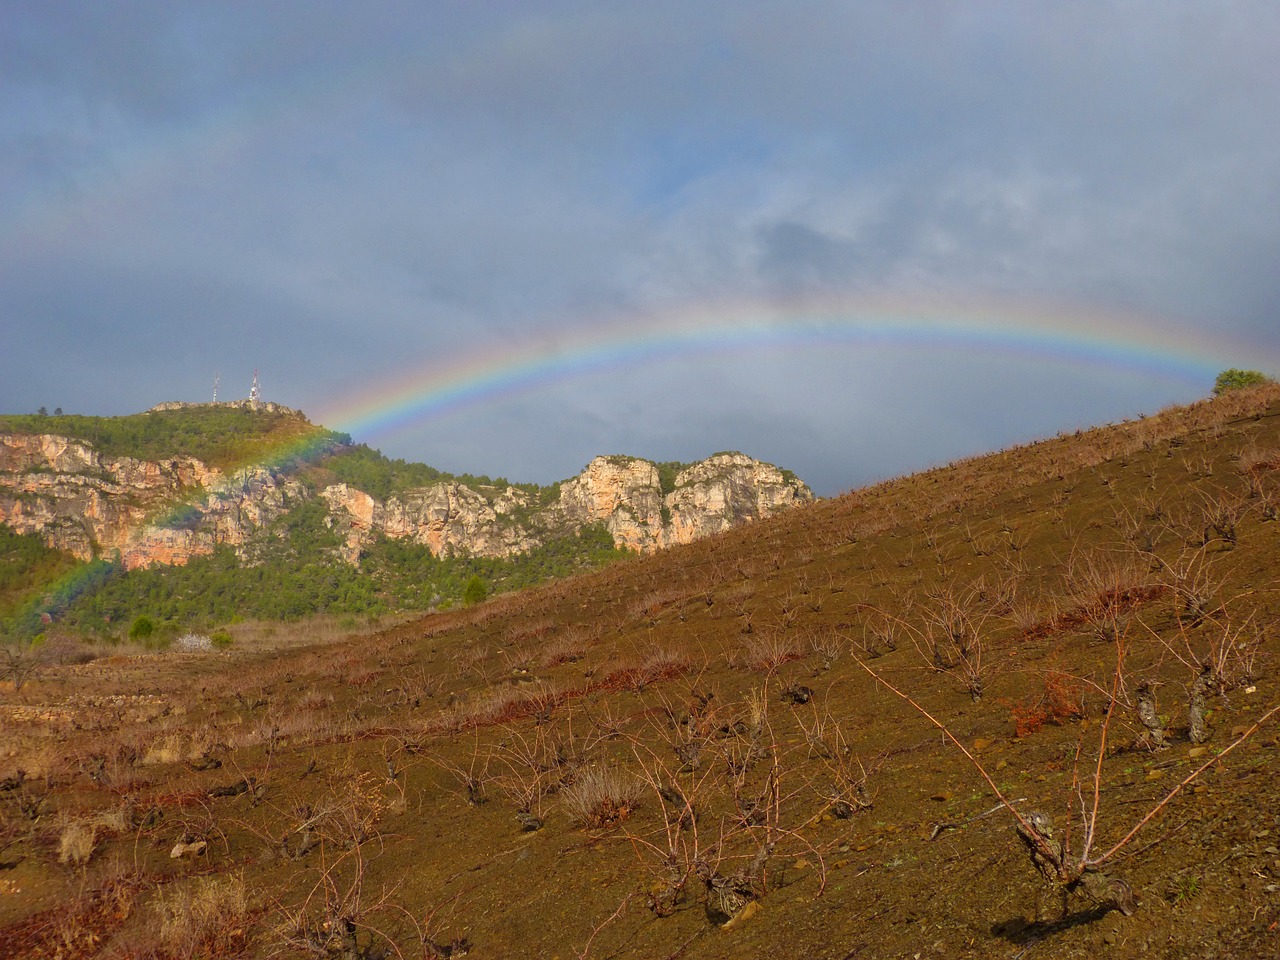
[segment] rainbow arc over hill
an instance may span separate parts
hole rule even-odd
[[[873,350],[944,351],[958,356],[1002,358],[1012,363],[1052,362],[1158,378],[1186,391],[1206,391],[1218,371],[1248,358],[1257,365],[1259,345],[1205,334],[1188,325],[1175,325],[1137,314],[1064,305],[1000,300],[958,302],[926,298],[848,297],[787,303],[722,302],[687,306],[649,316],[613,319],[540,339],[534,338],[401,372],[373,390],[349,396],[318,412],[318,421],[362,438],[372,438],[479,404],[493,403],[587,376],[693,357],[711,358],[755,351],[784,351],[819,345],[847,352],[852,361]],[[1271,350],[1270,363],[1280,367],[1280,352]]]
[[[406,370],[374,389],[347,397],[314,415],[317,422],[366,442],[419,423],[599,374],[690,358],[713,359],[758,351],[785,351],[817,346],[847,351],[852,361],[881,350],[948,352],[959,356],[1005,359],[1011,364],[1049,362],[1163,380],[1185,396],[1203,395],[1219,370],[1236,365],[1280,367],[1278,351],[1134,314],[1005,300],[958,303],[938,299],[860,297],[781,304],[728,302],[690,306],[639,318],[618,318]],[[234,465],[223,488],[201,492],[204,498],[235,495],[236,474],[250,468],[285,472],[321,457],[331,449],[328,438],[318,433],[285,441],[252,462]],[[80,567],[47,590],[55,614],[96,585],[95,575]],[[138,527],[135,537],[166,526],[193,506],[189,503],[168,507]]]

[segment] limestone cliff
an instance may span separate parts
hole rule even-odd
[[[84,559],[118,555],[127,567],[181,563],[226,544],[244,550],[256,534],[301,501],[318,495],[328,508],[328,523],[343,533],[342,557],[355,564],[373,538],[410,539],[435,553],[508,557],[600,522],[619,546],[646,553],[671,544],[686,543],[771,514],[813,497],[804,484],[775,467],[738,453],[719,454],[664,477],[650,461],[620,456],[597,457],[578,475],[543,491],[468,485],[453,480],[401,491],[380,500],[346,483],[329,484],[319,491],[290,473],[260,466],[225,473],[188,456],[149,461],[103,455],[87,442],[53,435],[0,434],[0,521],[19,532],[39,534],[47,543]]]
[[[189,456],[147,461],[101,455],[88,443],[59,436],[0,434],[0,521],[20,533],[37,533],[51,546],[70,552],[82,561],[118,552],[126,567],[183,563],[191,556],[211,552],[219,543],[241,545],[250,532],[286,511],[288,497],[302,492],[299,483],[263,467],[248,468],[227,476]]]
[[[664,499],[670,518],[665,534],[665,545],[690,542],[750,521],[765,518],[780,511],[812,499],[812,494],[804,484],[786,475],[777,467],[735,452],[718,454],[692,465],[677,475],[675,489]]]
[[[528,505],[529,495],[510,487],[491,500],[463,484],[448,482],[407,492],[380,502],[361,491],[344,484],[326,486],[321,495],[328,504],[333,522],[343,528],[346,533],[344,555],[351,563],[357,561],[362,547],[377,533],[395,539],[406,538],[427,546],[437,556],[453,553],[506,557],[527,550],[541,542],[522,525],[511,519],[512,515]]]
[[[658,470],[652,462],[632,458],[612,456],[594,458],[578,476],[563,482],[557,507],[560,522],[578,526],[603,521],[617,545],[641,552],[649,552],[663,545],[662,498]]]
[[[775,467],[738,453],[724,453],[693,464],[676,476],[674,489],[664,495],[657,465],[647,460],[618,456],[597,457],[578,475],[560,484],[559,498],[539,509],[530,494],[510,487],[501,492],[486,489],[488,496],[457,483],[440,484],[392,497],[383,503],[345,484],[329,486],[322,493],[336,522],[346,533],[345,555],[353,562],[374,535],[409,539],[427,545],[437,555],[454,552],[503,557],[527,550],[555,536],[574,532],[591,523],[603,523],[618,545],[644,554],[671,544],[686,543],[774,513],[813,498],[807,486]]]

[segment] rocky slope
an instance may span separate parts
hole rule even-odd
[[[346,483],[329,484],[317,490],[289,472],[261,466],[242,468],[228,474],[188,456],[149,461],[103,455],[86,441],[53,435],[0,433],[0,521],[18,532],[39,534],[50,545],[83,559],[118,554],[127,567],[183,563],[222,544],[240,547],[297,503],[318,495],[327,505],[330,523],[344,533],[344,557],[357,563],[363,547],[379,535],[424,544],[436,555],[455,553],[500,557],[516,554],[594,523],[603,523],[618,545],[642,552],[691,541],[773,513],[813,498],[806,485],[775,467],[738,453],[718,454],[681,470],[666,491],[657,466],[649,461],[617,456],[596,458],[578,475],[539,495],[525,489],[472,486],[453,481],[407,490],[380,500]]]

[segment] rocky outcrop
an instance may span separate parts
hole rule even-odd
[[[230,409],[238,409],[247,411],[280,414],[308,422],[302,411],[270,401],[241,399],[232,401],[204,402],[171,401],[158,404],[145,411],[151,413],[213,408]]]
[[[342,532],[342,556],[353,564],[376,536],[412,540],[437,555],[464,554],[506,558],[596,523],[603,524],[618,546],[646,553],[671,544],[686,543],[772,514],[813,497],[804,484],[775,467],[738,453],[719,454],[684,469],[673,478],[649,461],[621,456],[596,457],[580,474],[543,493],[510,487],[472,487],[455,481],[402,491],[382,501],[345,483],[326,486],[319,494],[328,508],[328,523]],[[51,435],[0,434],[0,522],[22,533],[37,533],[50,545],[85,559],[117,555],[128,568],[181,563],[226,544],[248,552],[255,534],[312,493],[288,471],[260,465],[224,473],[188,456],[150,461],[104,456],[87,442]]]
[[[158,564],[185,563],[190,556],[210,552],[219,544],[243,545],[250,532],[285,512],[287,499],[302,493],[299,483],[262,467],[239,470],[229,477],[189,456],[150,461],[103,456],[88,443],[58,436],[0,434],[0,521],[18,532],[39,534],[51,547],[68,551],[81,560],[118,554],[128,568]]]
[[[806,485],[775,467],[738,453],[724,453],[690,466],[676,476],[674,489],[664,495],[658,467],[650,461],[620,456],[594,458],[579,475],[561,483],[558,499],[539,510],[531,494],[511,488],[479,492],[458,483],[439,484],[393,497],[383,503],[345,484],[331,486],[322,491],[335,522],[345,531],[344,555],[353,563],[374,535],[405,538],[428,546],[437,556],[452,552],[502,557],[526,551],[555,536],[573,533],[589,524],[603,523],[618,546],[644,553],[718,533],[813,499]]]
[[[670,518],[665,533],[665,544],[685,543],[724,531],[746,522],[764,518],[813,498],[807,487],[772,464],[762,463],[740,453],[721,453],[694,464],[677,475],[675,489],[664,499]]]
[[[687,467],[676,476],[674,489],[664,494],[657,466],[648,461],[624,457],[598,457],[578,476],[563,483],[557,509],[569,525],[604,522],[618,545],[645,553],[665,546],[690,542],[772,514],[812,499],[812,494],[804,484],[775,467],[739,453],[721,453]]]
[[[450,482],[410,491],[381,503],[363,492],[344,484],[328,486],[321,494],[328,505],[334,522],[345,531],[344,557],[355,563],[364,547],[377,533],[395,539],[408,539],[427,546],[437,556],[458,553],[504,557],[528,550],[540,542],[517,517],[529,506],[530,495],[510,487],[492,499],[460,483]]]
[[[663,545],[662,498],[658,470],[654,464],[644,460],[615,456],[603,456],[593,459],[578,476],[562,483],[557,509],[560,523],[578,527],[603,521],[617,545],[641,552],[649,552]]]

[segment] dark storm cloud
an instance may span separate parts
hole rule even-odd
[[[1280,135],[1273,112],[1280,99],[1280,8],[1273,4],[777,3],[342,3],[200,4],[46,2],[8,10],[0,32],[0,307],[12,346],[0,403],[8,411],[56,404],[111,413],[207,392],[213,369],[261,368],[275,398],[311,409],[408,369],[603,324],[701,303],[864,293],[1057,300],[1164,316],[1251,346],[1241,365],[1279,355]],[[586,377],[369,440],[405,457],[534,480],[568,475],[602,449],[684,458],[731,446],[793,467],[825,492],[945,457],[1193,397],[1197,388],[1103,370],[1082,379],[1049,363],[1002,370],[925,352],[903,361],[848,351],[832,358],[785,352],[650,365],[604,382]],[[1028,387],[1019,398],[974,386],[981,377]]]

